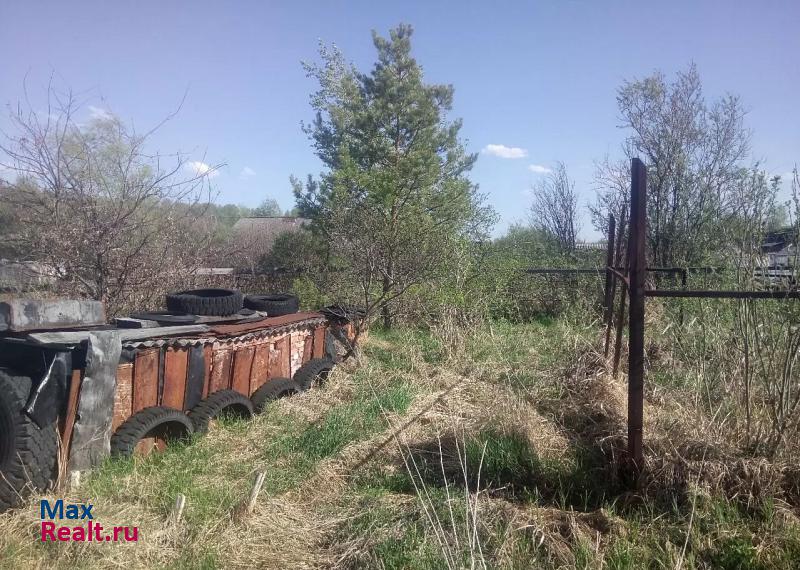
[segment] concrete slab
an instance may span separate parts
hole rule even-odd
[[[7,301],[0,302],[0,331],[9,331],[14,332],[40,330],[46,330],[101,325],[106,323],[104,308],[102,302],[89,300],[47,300],[15,299]]]

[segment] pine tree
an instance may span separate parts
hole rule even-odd
[[[325,169],[317,182],[310,178],[304,188],[294,180],[297,201],[301,214],[313,218],[315,228],[326,238],[340,265],[349,269],[359,284],[367,310],[380,308],[385,326],[391,327],[390,303],[411,287],[429,281],[446,272],[457,242],[483,236],[493,221],[493,211],[483,205],[483,198],[467,176],[478,155],[467,153],[459,137],[461,120],[447,121],[446,113],[451,110],[454,90],[451,85],[424,84],[422,69],[411,54],[412,26],[400,25],[386,39],[372,32],[379,59],[367,75],[346,64],[338,49],[321,46],[322,65],[306,65],[307,73],[318,80],[321,88],[310,97],[317,118],[305,128]]]

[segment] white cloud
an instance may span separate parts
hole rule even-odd
[[[89,105],[88,107],[90,114],[91,118],[97,120],[113,120],[114,116],[111,112],[105,109]]]
[[[185,167],[195,176],[206,176],[209,178],[213,178],[219,175],[219,170],[218,170],[203,162],[199,161],[191,161],[186,163]]]
[[[517,159],[526,157],[528,154],[527,150],[519,147],[510,147],[500,144],[488,144],[482,151],[483,153],[507,159]]]
[[[256,172],[251,168],[247,166],[245,166],[241,171],[239,175],[239,179],[245,180],[253,177],[256,176]]]
[[[527,167],[530,171],[536,174],[548,174],[552,172],[551,169],[542,165],[532,164]]]

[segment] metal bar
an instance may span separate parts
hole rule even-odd
[[[621,354],[622,338],[624,323],[624,317],[628,295],[628,287],[626,281],[621,281],[620,294],[620,302],[617,314],[615,326],[615,344],[613,366],[612,372],[615,379],[618,377],[619,365]]]
[[[609,217],[609,221],[607,246],[604,295],[604,322],[608,328],[611,324],[613,308],[612,307],[612,299],[611,295],[612,289],[612,284],[614,275],[612,269],[614,262],[614,251],[616,231],[615,219],[612,213]],[[606,356],[608,351],[608,340],[607,338],[605,349]]]
[[[692,273],[714,273],[723,271],[727,268],[721,267],[716,267],[705,266],[701,267],[646,267],[645,272],[656,272],[677,274],[681,274],[685,272]]]
[[[611,332],[613,325],[613,316],[617,287],[617,274],[612,271],[612,277],[610,297],[611,298],[609,319],[606,324],[604,355],[607,359],[609,354]],[[620,224],[616,238],[613,262],[614,266],[620,266],[621,262],[621,246],[624,235],[625,222],[625,211],[623,210],[621,216]]]
[[[689,272],[685,271],[681,273],[681,289],[685,291],[687,289],[688,273]],[[684,323],[684,307],[683,302],[680,307],[679,318],[679,322],[682,327]]]
[[[615,380],[618,376],[619,365],[621,357],[622,339],[628,289],[628,283],[627,279],[629,263],[627,248],[622,249],[622,244],[619,242],[620,255],[624,257],[624,262],[621,264],[625,267],[624,271],[625,279],[620,280],[620,302],[616,318],[615,329],[615,343],[613,365],[613,376]],[[620,233],[620,240],[624,235],[624,233]],[[628,213],[625,210],[623,214]]]
[[[530,274],[594,274],[598,275],[605,274],[605,268],[597,267],[599,268],[533,268],[525,269],[524,272]],[[684,274],[684,272],[695,273],[699,272],[710,273],[716,272],[719,268],[703,268],[681,267],[647,267],[643,270],[649,273]],[[612,269],[620,271],[626,269],[616,264]]]
[[[523,270],[529,274],[593,274],[600,275],[605,273],[605,269],[599,267],[595,269],[583,268],[575,268],[571,269],[565,268],[536,268]]]
[[[645,249],[646,209],[646,167],[637,157],[631,160],[631,215],[629,243],[629,261],[630,265],[629,280],[629,352],[628,375],[628,450],[635,472],[639,472],[643,466],[643,417],[644,389],[645,277],[646,258]]]
[[[796,290],[790,291],[744,291],[720,290],[645,290],[644,295],[648,297],[683,298],[706,298],[729,299],[772,299],[781,300],[800,299],[800,291]]]

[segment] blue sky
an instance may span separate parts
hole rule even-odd
[[[607,154],[616,158],[625,133],[619,126],[614,92],[622,81],[661,70],[670,75],[696,61],[709,99],[729,91],[740,95],[749,111],[746,124],[753,130],[753,154],[771,173],[786,174],[800,158],[800,118],[796,109],[800,93],[800,3],[796,1],[666,1],[660,2],[555,0],[519,2],[349,1],[289,2],[223,1],[74,1],[3,0],[0,9],[0,103],[14,103],[22,97],[23,78],[34,98],[42,94],[52,73],[58,85],[83,93],[89,106],[112,111],[142,129],[153,126],[187,97],[179,115],[158,132],[152,147],[163,152],[183,151],[196,160],[227,165],[213,180],[221,201],[255,205],[269,195],[286,208],[293,206],[288,176],[319,172],[320,166],[299,123],[312,117],[307,97],[315,86],[303,71],[299,61],[316,59],[318,39],[336,43],[360,69],[369,69],[375,57],[370,35],[372,28],[384,34],[400,21],[415,26],[414,49],[429,82],[452,83],[456,89],[453,116],[464,118],[463,134],[472,152],[483,151],[472,174],[503,218],[496,231],[525,218],[531,184],[558,159],[564,161],[577,186],[582,204],[593,200],[593,163]],[[498,152],[519,158],[503,158],[485,151],[489,144],[522,150]],[[583,236],[597,237],[585,219]]]

